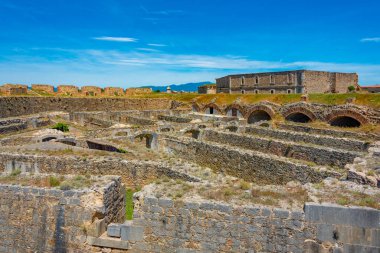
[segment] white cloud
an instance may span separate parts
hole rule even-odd
[[[376,37],[372,38],[365,38],[361,39],[361,42],[380,42],[380,37]]]
[[[148,46],[159,47],[165,47],[168,45],[162,44],[151,43],[149,44],[148,45]]]
[[[149,52],[160,52],[160,50],[149,48],[137,48],[137,50]]]
[[[138,40],[134,38],[126,37],[111,37],[104,36],[100,37],[96,37],[92,39],[106,41],[125,42],[137,42]]]

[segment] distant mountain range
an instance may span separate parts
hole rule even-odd
[[[163,86],[142,86],[142,88],[152,88],[153,91],[159,90],[162,92],[166,91],[167,87],[170,86],[171,90],[174,91],[180,91],[193,92],[197,92],[199,86],[207,84],[211,84],[213,82],[199,82],[197,83],[193,83],[179,84],[175,84]]]

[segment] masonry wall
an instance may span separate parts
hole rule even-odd
[[[36,84],[32,84],[32,89],[35,90],[43,91],[47,93],[52,94],[54,93],[54,87],[52,85]]]
[[[252,150],[263,151],[276,155],[313,162],[320,165],[326,165],[342,167],[349,163],[353,162],[355,158],[360,156],[360,153],[343,150],[332,149],[327,147],[321,146],[320,147],[292,142],[269,139],[256,136],[249,136],[232,133],[227,133],[211,130],[205,130],[202,134],[202,140],[211,141],[230,145]]]
[[[124,191],[121,190],[121,184],[120,179],[116,179],[104,187],[104,191],[100,189],[97,193],[91,190],[75,190],[63,191],[56,189],[51,189],[11,185],[0,185],[0,252],[86,252],[84,249],[84,243],[86,239],[85,227],[92,228],[94,217],[101,217],[107,220],[107,224],[111,222],[122,222],[124,218],[124,213],[120,213],[124,207]],[[99,206],[94,202],[85,204],[87,198],[94,201],[99,195],[95,194],[100,194],[100,198]]]
[[[104,89],[104,93],[109,96],[122,96],[124,95],[124,91],[123,88],[111,87],[107,87]]]
[[[341,177],[339,173],[327,171],[319,171],[310,166],[292,162],[286,158],[282,159],[278,157],[249,150],[242,150],[235,147],[230,147],[221,144],[187,140],[178,140],[166,138],[166,147],[168,152],[172,152],[184,159],[194,162],[202,166],[206,166],[218,171],[223,172],[236,177],[241,178],[247,181],[256,182],[262,184],[284,184],[293,180],[297,180],[303,183],[311,182],[316,183],[327,177]]]
[[[90,99],[86,98],[73,98],[51,97],[0,97],[0,118],[31,114],[49,111],[64,111],[68,112],[79,111],[104,111],[139,110],[143,109],[148,110],[171,109],[171,100],[165,99],[143,99],[107,98],[94,98]]]
[[[378,252],[380,248],[379,234],[380,230],[379,220],[380,216],[380,211],[366,208],[349,208],[331,205],[322,205],[310,203],[305,203],[305,211],[290,211],[282,209],[254,206],[234,206],[220,203],[201,201],[175,201],[168,199],[160,199],[150,196],[145,198],[141,197],[134,204],[140,207],[135,209],[135,215],[138,219],[133,223],[144,227],[144,240],[133,244],[132,249],[154,252],[172,251],[189,252],[281,252],[306,253],[339,252],[345,253],[352,252]]]
[[[173,170],[169,167],[155,162],[129,161],[116,158],[110,159],[92,158],[76,156],[67,156],[63,157],[55,156],[31,155],[0,153],[0,173],[5,172],[9,173],[19,168],[22,172],[41,173],[74,174],[87,175],[117,175],[122,178],[122,182],[128,185],[136,187],[143,185],[150,182],[160,176],[164,175],[171,178],[177,178],[189,181],[195,181],[197,179],[177,171]]]
[[[59,85],[57,88],[58,95],[59,94],[71,95],[78,94],[79,90],[80,89],[76,86],[72,85]]]

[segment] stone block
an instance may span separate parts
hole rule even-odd
[[[169,199],[159,199],[158,201],[158,205],[161,207],[173,207],[173,201]]]
[[[88,235],[92,236],[97,237],[101,236],[105,231],[106,233],[106,228],[105,219],[101,219],[99,220],[95,220],[90,226],[87,231]]]
[[[104,237],[99,237],[99,238],[91,236],[88,236],[87,238],[87,242],[89,245],[101,247],[110,248],[127,250],[131,248],[130,247],[129,242],[121,240],[116,238]]]
[[[110,237],[119,237],[120,239],[121,233],[121,224],[112,223],[107,226],[107,235]]]
[[[144,228],[140,226],[135,226],[128,224],[125,224],[121,225],[121,239],[125,241],[142,241],[144,238]]]
[[[315,223],[322,223],[342,225],[347,225],[368,228],[380,228],[380,211],[373,209],[369,208],[353,207],[344,207],[336,205],[330,204],[325,204],[321,205],[314,203],[306,203],[304,208],[305,210],[305,217],[307,221]]]

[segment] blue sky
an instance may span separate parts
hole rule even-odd
[[[294,0],[237,0],[233,1],[209,0],[69,0],[0,0],[0,82],[21,83],[29,84],[34,83],[90,85],[127,87],[146,85],[159,85],[203,81],[213,81],[217,77],[229,74],[262,71],[272,71],[294,69],[305,69],[350,72],[358,72],[361,85],[380,83],[380,0],[351,1],[347,0],[320,0],[316,1]]]

